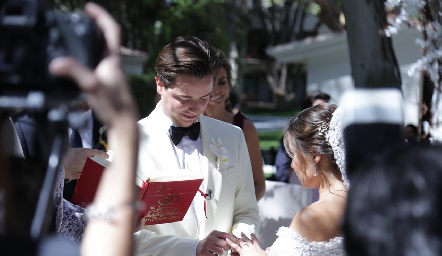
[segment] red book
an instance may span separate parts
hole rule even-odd
[[[175,222],[183,220],[196,194],[199,193],[199,188],[203,180],[197,172],[187,169],[179,169],[171,171],[159,171],[152,175],[145,181],[138,180],[138,184],[140,188],[138,199],[142,202],[143,206],[139,213],[140,218],[144,218],[145,225],[150,225]],[[81,176],[77,183],[72,199],[72,202],[85,208],[93,202],[102,174],[111,162],[99,156],[95,156],[87,159],[83,168]]]
[[[158,172],[154,175],[150,176],[146,182],[142,182],[139,194],[140,201],[142,201],[145,207],[140,212],[140,217],[144,219],[144,225],[152,225],[182,221],[190,206],[195,196],[199,193],[199,189],[203,179],[198,176],[194,170],[182,169],[172,171],[162,171]]]
[[[91,158],[87,158],[81,174],[80,178],[77,182],[74,193],[71,199],[73,203],[85,208],[93,202],[102,174],[105,169],[110,163],[109,161],[99,156],[95,156]]]

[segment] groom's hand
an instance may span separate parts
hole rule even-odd
[[[225,249],[226,250],[230,250],[231,247],[227,244],[226,239],[227,238],[233,240],[237,238],[232,234],[218,231],[213,231],[204,239],[199,241],[198,246],[197,244],[196,255],[199,256],[205,256],[222,255]]]

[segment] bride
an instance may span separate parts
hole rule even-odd
[[[292,158],[291,166],[305,188],[319,188],[319,200],[312,204],[300,210],[294,217],[290,227],[280,227],[277,234],[278,238],[273,245],[265,250],[260,248],[257,238],[252,234],[251,240],[244,235],[237,241],[226,240],[232,249],[241,255],[281,255],[285,256],[306,255],[345,255],[341,226],[341,222],[343,217],[349,185],[345,172],[345,156],[340,117],[341,113],[340,109],[334,104],[321,104],[302,111],[299,115],[291,120],[287,129],[284,133],[284,145],[287,152]]]

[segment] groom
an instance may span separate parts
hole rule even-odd
[[[220,63],[213,48],[207,43],[195,37],[177,37],[174,42],[165,46],[158,55],[155,66],[157,91],[161,99],[151,114],[138,122],[141,130],[138,170],[138,177],[145,180],[153,173],[166,170],[183,169],[195,169],[200,171],[204,179],[200,189],[208,195],[205,199],[198,192],[182,222],[146,226],[135,234],[136,242],[136,255],[225,255],[230,248],[224,238],[235,239],[231,232],[240,238],[241,231],[247,235],[259,232],[259,215],[255,195],[250,160],[243,133],[240,129],[230,124],[206,117],[201,115],[207,106],[213,86],[214,79],[220,67]],[[182,130],[189,126],[189,131]],[[177,129],[181,135],[176,134]]]

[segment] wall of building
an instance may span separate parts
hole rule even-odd
[[[123,55],[121,56],[122,60],[121,59],[124,72],[129,75],[140,75],[142,74],[144,70],[144,66],[148,59],[147,57],[141,56],[133,56]]]
[[[332,98],[333,103],[339,104],[344,91],[349,90],[354,88],[351,76],[351,69],[347,43],[345,41],[341,48],[336,48],[332,51],[325,51],[321,54],[313,54],[305,59],[307,66],[307,93],[316,90],[320,90],[330,94]],[[404,30],[393,37],[393,45],[400,68],[402,80],[402,89],[404,97],[404,123],[410,123],[417,124],[419,116],[419,104],[421,96],[421,75],[419,72],[409,75],[409,70],[411,66],[420,56],[421,52],[419,48],[415,43],[416,38],[420,37],[420,33],[415,30]]]

